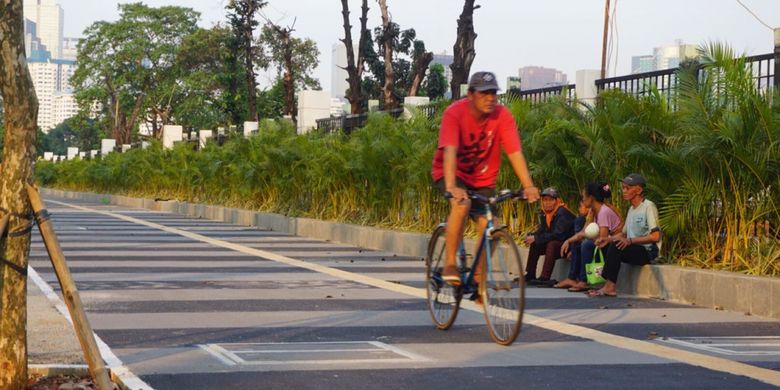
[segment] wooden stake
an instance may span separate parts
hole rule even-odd
[[[86,316],[81,300],[62,251],[42,200],[36,188],[28,184],[26,188],[44,243],[57,276],[63,296],[71,317],[75,331],[80,343],[89,367],[89,371],[100,390],[110,390],[114,389],[96,342],[93,331]]]

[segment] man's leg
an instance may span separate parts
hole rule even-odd
[[[529,250],[528,255],[526,262],[526,272],[525,281],[536,280],[537,270],[537,266],[540,255],[541,256],[543,248],[534,243],[529,246]]]
[[[543,267],[542,273],[540,277],[541,280],[550,280],[557,259],[561,257],[560,254],[561,247],[563,243],[562,241],[552,240],[547,243],[545,247],[545,261]]]
[[[476,228],[479,233],[474,250],[473,254],[475,254],[483,240],[485,230],[488,222],[486,216],[479,216],[476,220]],[[479,259],[476,265],[475,277],[474,279],[476,283],[480,283],[481,279],[482,272],[485,268],[486,256],[485,248],[481,254]]]
[[[445,250],[446,264],[443,273],[443,279],[452,283],[458,283],[460,279],[460,274],[457,268],[456,259],[457,252],[461,241],[463,237],[463,233],[465,226],[465,221],[470,209],[470,201],[458,202],[454,200],[450,200],[451,209],[447,221]]]

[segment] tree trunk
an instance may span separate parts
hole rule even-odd
[[[463,10],[457,22],[457,38],[453,48],[453,62],[450,66],[452,73],[452,79],[450,85],[453,100],[460,98],[460,85],[467,83],[472,63],[475,57],[474,42],[478,35],[474,32],[473,19],[473,11],[481,7],[478,5],[474,6],[475,0],[465,0]]]
[[[30,244],[31,207],[24,184],[32,183],[37,121],[38,104],[33,85],[27,66],[25,57],[22,0],[5,0],[0,3],[0,58],[0,94],[3,98],[5,131],[2,168],[0,172],[0,207],[11,216],[7,231],[19,233],[9,235],[0,249],[0,254],[9,264],[0,264],[0,342],[0,388],[20,389],[25,388],[27,381],[26,297],[27,283],[26,273]]]
[[[256,81],[255,77],[252,45],[253,33],[252,23],[256,10],[254,6],[254,2],[249,1],[245,16],[243,15],[244,21],[243,32],[245,61],[247,90],[248,112],[250,121],[258,121],[256,97]]]
[[[342,0],[342,13],[344,24],[345,38],[341,40],[344,44],[346,48],[347,58],[347,64],[345,69],[348,74],[347,80],[350,90],[347,98],[351,106],[351,114],[360,114],[360,105],[362,98],[361,83],[364,66],[364,59],[363,55],[368,34],[367,23],[367,14],[369,9],[367,5],[367,0],[362,0],[361,16],[360,20],[361,24],[361,29],[359,39],[357,61],[355,56],[351,31],[351,26],[349,20],[349,15],[348,0]]]
[[[421,58],[417,59],[415,69],[414,68],[415,75],[409,90],[408,96],[417,96],[418,91],[422,83],[428,68],[433,59],[433,52],[426,52],[422,54]]]
[[[282,44],[283,52],[283,66],[285,70],[283,77],[283,84],[285,92],[284,99],[284,115],[290,115],[293,121],[296,122],[296,113],[294,107],[294,96],[295,92],[293,63],[292,58],[291,33],[293,30],[291,27],[285,28],[274,26],[278,34]]]
[[[395,82],[394,78],[393,61],[393,55],[392,40],[390,28],[390,17],[387,8],[386,0],[379,0],[382,18],[383,32],[383,46],[385,73],[385,78],[383,88],[384,109],[387,110],[393,109],[397,107],[398,103],[394,95],[394,86]]]

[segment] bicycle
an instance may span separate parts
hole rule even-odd
[[[522,190],[515,191],[503,190],[496,196],[488,198],[471,191],[467,192],[470,199],[482,202],[485,206],[488,223],[470,267],[468,263],[468,256],[462,239],[460,244],[456,263],[461,273],[461,282],[457,287],[444,282],[441,275],[445,262],[445,245],[446,223],[442,223],[435,228],[428,244],[428,251],[426,259],[426,282],[428,308],[434,323],[439,330],[447,330],[453,325],[458,313],[462,297],[466,294],[471,294],[470,300],[482,300],[484,315],[491,338],[500,345],[511,345],[517,337],[521,328],[525,299],[525,282],[520,255],[512,234],[506,225],[494,226],[491,205],[496,205],[510,199],[524,199]],[[477,263],[484,253],[484,268],[478,277],[482,280],[476,281]],[[451,194],[445,192],[445,198],[451,198]]]

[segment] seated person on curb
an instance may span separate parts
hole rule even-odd
[[[595,222],[599,227],[599,238],[605,238],[621,230],[623,222],[617,212],[607,202],[611,197],[611,191],[609,185],[603,182],[592,182],[587,185],[583,191],[582,196],[583,205],[590,208]],[[572,244],[581,241],[580,252],[578,257],[573,253],[570,274],[576,274],[576,283],[568,289],[572,292],[580,292],[589,290],[585,273],[585,264],[592,262],[596,245],[593,240],[586,239],[584,229],[565,241],[561,249],[561,254],[566,255],[569,251]]]
[[[541,194],[541,209],[539,226],[535,233],[527,235],[525,241],[529,246],[529,252],[527,261],[525,278],[530,284],[545,285],[550,284],[550,280],[555,263],[560,256],[560,250],[563,242],[574,234],[573,225],[575,216],[565,205],[559,197],[558,192],[555,188],[550,187],[543,190]],[[538,259],[542,255],[546,256],[540,277],[536,280]]]
[[[657,257],[661,235],[658,223],[658,210],[652,201],[645,199],[644,189],[646,184],[645,180],[640,174],[632,173],[625,177],[622,182],[623,199],[629,201],[631,206],[627,214],[625,225],[621,232],[597,240],[597,245],[608,245],[605,254],[605,262],[602,277],[607,281],[601,289],[591,291],[589,295],[595,297],[608,296],[613,297],[617,295],[617,289],[616,282],[622,262],[637,265],[644,265],[648,264]]]
[[[447,220],[445,252],[446,263],[441,276],[449,284],[460,285],[460,274],[456,264],[456,254],[463,236],[466,216],[470,216],[477,220],[477,231],[482,233],[487,225],[484,206],[471,201],[466,191],[473,190],[485,196],[493,196],[500,165],[500,147],[504,150],[513,169],[524,189],[528,202],[535,202],[539,197],[539,191],[534,187],[521,146],[521,142],[515,121],[508,109],[497,103],[498,84],[494,74],[490,72],[475,72],[469,81],[467,98],[456,101],[445,110],[441,124],[438,147],[432,163],[432,178],[442,192],[449,192],[452,196],[449,201],[451,208]]]
[[[561,289],[569,289],[577,285],[579,281],[584,280],[586,277],[584,273],[584,266],[580,271],[581,257],[581,241],[578,241],[571,243],[568,257],[571,260],[568,278],[555,284],[553,287]],[[579,200],[578,215],[575,219],[573,232],[578,233],[582,231],[592,220],[591,209],[585,206],[583,199]]]

